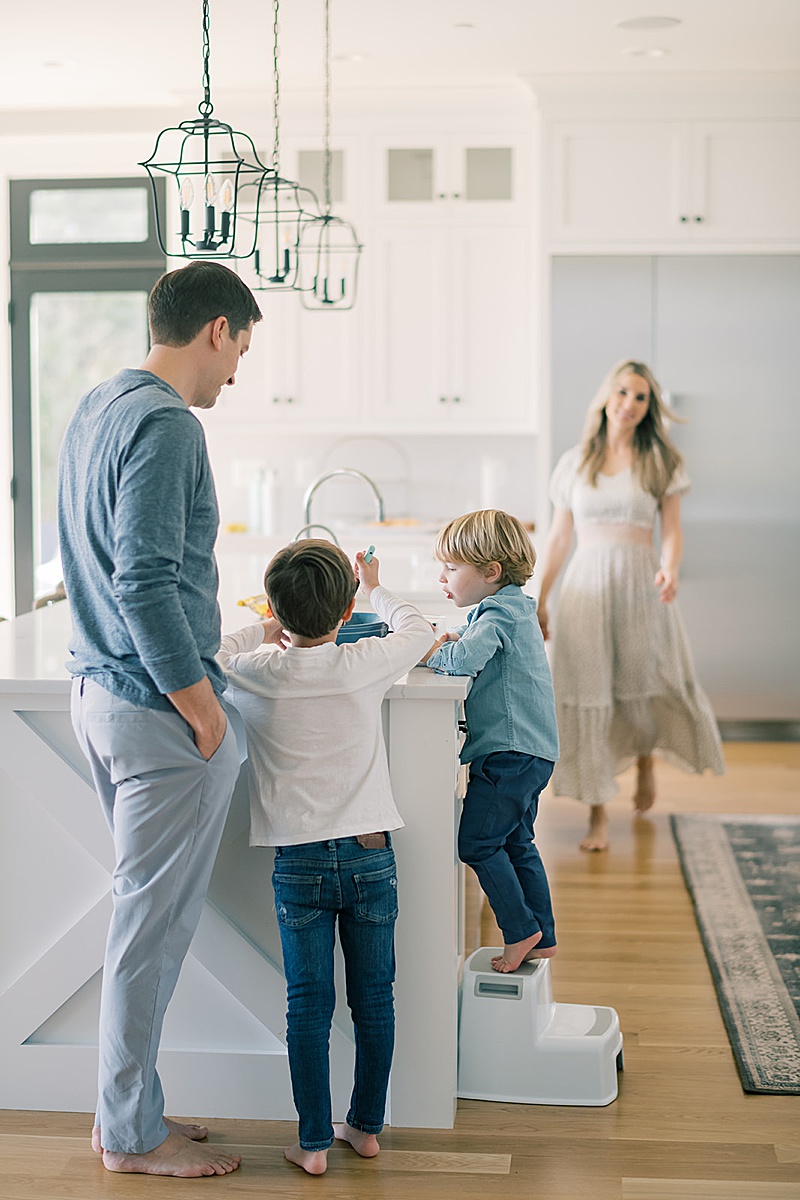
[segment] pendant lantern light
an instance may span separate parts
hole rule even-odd
[[[258,233],[258,205],[247,222],[240,221],[242,190],[249,187],[258,198],[269,170],[260,160],[251,137],[212,117],[210,73],[210,35],[209,0],[202,0],[203,72],[203,99],[198,106],[199,116],[159,132],[152,156],[142,163],[152,182],[158,242],[165,256],[195,259],[244,259],[253,255]],[[179,228],[171,235],[167,233],[169,217],[160,207],[155,183],[159,173],[170,176],[176,187],[170,200],[178,202]]]
[[[316,310],[349,309],[355,304],[360,253],[363,247],[352,224],[332,214],[331,185],[331,171],[332,155],[330,143],[331,117],[331,67],[330,0],[325,0],[324,47],[325,81],[324,158],[324,207],[321,214],[303,224],[300,234],[299,251],[299,267],[296,288],[301,292],[303,307]]]
[[[253,259],[253,267],[257,281],[250,284],[255,291],[291,291],[296,287],[298,272],[298,249],[304,224],[315,217],[320,208],[314,193],[295,182],[282,178],[280,170],[280,82],[279,59],[279,0],[273,0],[273,145],[271,169],[268,175],[257,183],[257,200],[254,208],[257,215],[258,228]],[[245,211],[246,219],[250,219],[250,213]]]

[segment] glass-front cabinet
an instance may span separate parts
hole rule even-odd
[[[376,210],[384,218],[477,222],[490,219],[516,220],[524,209],[529,165],[524,140],[517,138],[476,137],[466,140],[461,137],[412,137],[376,141],[372,156],[374,201]]]

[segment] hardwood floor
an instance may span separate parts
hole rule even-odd
[[[555,999],[564,1002],[607,1004],[618,1009],[625,1039],[625,1066],[616,1103],[597,1109],[460,1102],[454,1131],[387,1129],[381,1137],[383,1153],[368,1162],[338,1144],[330,1153],[328,1174],[314,1179],[282,1161],[282,1147],[296,1136],[293,1124],[246,1121],[214,1122],[213,1140],[241,1148],[245,1165],[231,1177],[183,1181],[110,1175],[88,1148],[89,1119],[85,1115],[0,1112],[0,1200],[96,1200],[211,1196],[353,1200],[372,1197],[388,1200],[565,1200],[800,1200],[800,1097],[750,1096],[742,1092],[668,827],[669,811],[800,813],[800,744],[727,744],[728,775],[718,779],[689,777],[661,767],[659,803],[650,818],[631,818],[632,775],[620,777],[622,796],[611,804],[611,850],[592,856],[577,852],[585,810],[568,800],[547,799],[537,827],[555,898],[560,950],[552,965]],[[497,928],[472,891],[469,917],[484,944],[498,944]]]

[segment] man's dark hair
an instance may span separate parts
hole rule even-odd
[[[151,339],[154,344],[176,347],[187,346],[207,324],[222,315],[227,318],[230,335],[234,339],[252,323],[260,322],[262,314],[250,289],[234,272],[220,263],[198,260],[184,267],[165,274],[157,281],[150,295],[148,310]]]
[[[276,554],[267,567],[264,578],[264,586],[273,615],[293,634],[315,640],[325,636],[334,630],[354,596],[358,586],[350,560],[340,548],[323,539],[309,539],[288,545]]]

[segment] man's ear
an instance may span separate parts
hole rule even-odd
[[[502,577],[502,568],[499,563],[493,561],[484,568],[484,576],[488,584],[489,583],[496,583]]]
[[[221,349],[223,332],[229,332],[229,324],[226,316],[220,315],[210,323],[210,335],[213,346],[217,350]]]

